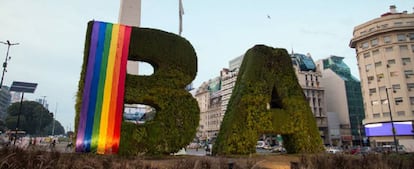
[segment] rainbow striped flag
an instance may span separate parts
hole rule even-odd
[[[89,54],[87,60],[86,72],[82,97],[82,102],[76,142],[76,152],[96,152],[99,154],[114,154],[118,152],[119,146],[121,125],[123,112],[125,79],[126,77],[126,68],[128,56],[131,31],[131,27],[127,26],[96,21],[93,21],[92,30],[90,36]]]

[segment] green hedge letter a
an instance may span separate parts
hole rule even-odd
[[[320,152],[323,150],[322,141],[319,135],[315,120],[294,72],[290,57],[285,49],[277,49],[261,45],[257,45],[246,52],[239,72],[237,81],[227,108],[216,143],[213,147],[213,153],[222,155],[235,154],[246,154],[255,153],[256,142],[261,134],[282,134],[283,138],[283,143],[288,153],[307,153]]]

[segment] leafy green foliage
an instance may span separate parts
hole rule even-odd
[[[256,142],[261,134],[283,134],[284,145],[288,153],[309,153],[320,152],[323,150],[322,141],[319,135],[315,120],[293,70],[290,57],[285,49],[277,49],[261,45],[257,45],[247,51],[240,69],[239,75],[225,114],[216,143],[213,147],[213,153],[221,155],[238,154],[246,154],[255,153],[255,148]]]
[[[123,122],[121,126],[121,137],[119,150],[119,154],[124,155],[137,155],[146,154],[151,155],[168,154],[176,152],[187,145],[194,138],[199,121],[199,110],[197,102],[188,91],[184,89],[186,85],[190,84],[195,77],[197,72],[197,61],[196,54],[191,44],[183,38],[174,34],[159,30],[144,28],[139,28],[133,27],[131,35],[128,60],[147,62],[153,66],[155,72],[150,76],[137,76],[127,74],[125,85],[125,96],[124,100],[126,104],[141,104],[148,105],[156,109],[155,117],[151,120],[142,125],[138,125],[127,122]],[[75,124],[77,129],[79,119],[82,91],[84,83],[85,72],[89,47],[91,25],[89,25],[87,32],[85,47],[84,60],[77,96]]]
[[[20,118],[19,126],[19,130],[24,130],[27,134],[34,135],[48,135],[52,134],[52,126],[53,118],[50,111],[45,108],[40,103],[32,101],[22,101],[22,108]],[[8,115],[6,119],[6,124],[7,128],[14,130],[16,126],[17,121],[20,108],[20,101],[9,106],[8,111]],[[58,121],[56,121],[55,126],[55,134],[64,134],[64,129]]]

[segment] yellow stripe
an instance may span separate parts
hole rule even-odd
[[[106,73],[106,78],[104,90],[103,104],[100,125],[100,130],[97,153],[100,154],[105,154],[105,149],[107,133],[108,121],[109,111],[111,96],[112,84],[114,79],[113,78],[113,73],[116,54],[116,51],[118,42],[118,38],[119,24],[114,24],[112,30],[111,44],[110,46],[108,59],[108,63]]]

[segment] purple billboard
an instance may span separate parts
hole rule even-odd
[[[367,137],[374,136],[392,136],[392,126],[390,122],[386,123],[380,123],[368,124],[364,126],[365,128],[366,135]],[[413,126],[412,121],[406,121],[404,122],[394,122],[394,126],[396,130],[396,135],[414,135],[413,130]]]

